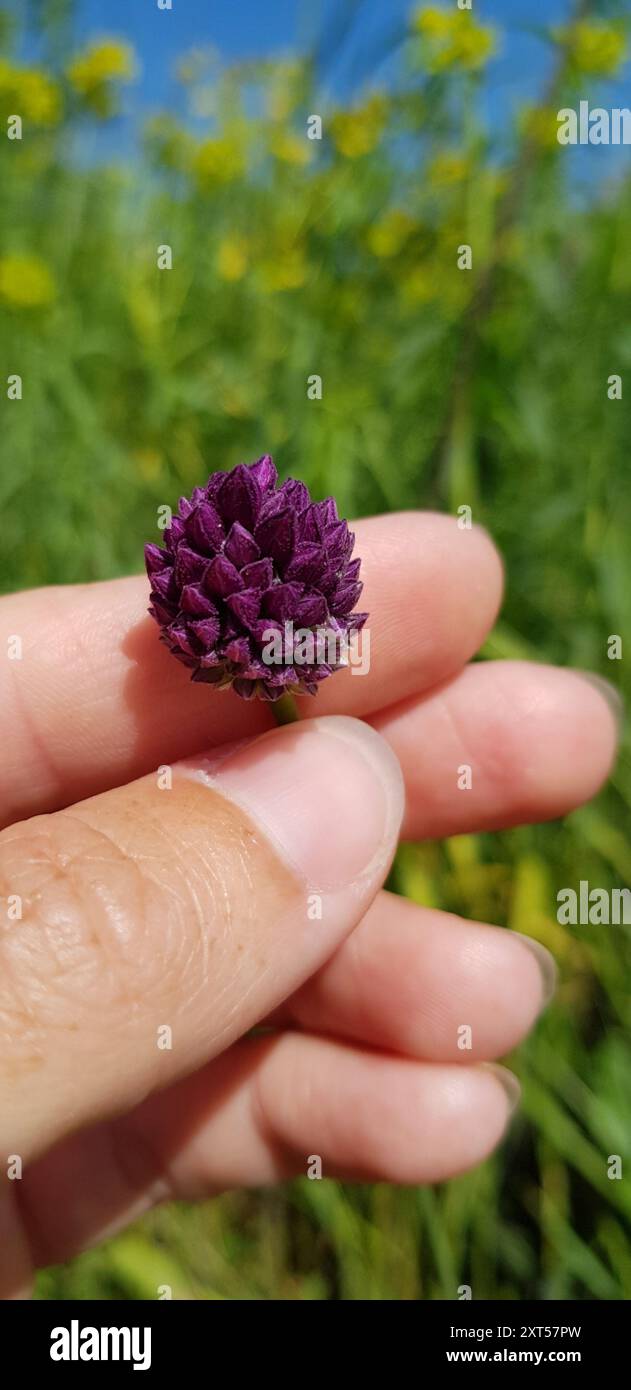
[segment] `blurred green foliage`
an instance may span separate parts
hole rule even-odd
[[[177,124],[168,114],[150,120],[136,160],[89,167],[73,158],[74,139],[115,112],[136,61],[124,44],[112,39],[70,57],[48,5],[50,60],[46,68],[19,64],[1,24],[0,119],[22,112],[23,140],[0,139],[0,380],[20,374],[24,399],[4,402],[0,494],[3,522],[0,583],[4,588],[104,578],[139,568],[142,542],[156,533],[156,509],[219,468],[272,451],[283,473],[304,478],[317,496],[334,492],[344,513],[467,505],[493,531],[508,564],[506,608],[484,655],[530,657],[594,669],[618,684],[626,663],[608,660],[608,636],[624,633],[631,606],[631,490],[627,449],[631,392],[631,180],[626,171],[578,199],[568,181],[568,155],[556,144],[556,107],[592,93],[622,60],[623,26],[583,16],[582,27],[555,33],[556,77],[546,96],[503,134],[501,159],[480,118],[478,95],[483,68],[500,38],[465,16],[458,34],[427,4],[411,22],[403,53],[404,80],[394,92],[368,91],[348,108],[324,109],[322,141],[306,140],[307,117],[318,109],[308,59],[217,68],[212,53],[193,53],[179,66],[196,122]],[[555,825],[402,849],[395,870],[395,885],[414,899],[527,931],[553,949],[562,970],[557,999],[514,1064],[524,1084],[524,1106],[501,1152],[475,1172],[442,1188],[419,1191],[301,1181],[277,1192],[229,1195],[204,1207],[163,1209],[108,1245],[40,1278],[41,1298],[152,1298],[159,1283],[172,1282],[175,1297],[265,1299],[453,1298],[467,1282],[477,1298],[631,1298],[631,1065],[630,928],[562,927],[556,922],[556,892],[583,879],[607,888],[631,879],[629,753],[625,748],[611,785],[595,804]],[[608,1154],[623,1156],[623,1181],[607,1179]],[[307,377],[323,378],[323,400],[307,399]],[[473,247],[473,270],[456,266],[461,245]],[[173,249],[173,269],[159,270],[157,248]],[[622,400],[608,398],[608,379],[623,376]]]

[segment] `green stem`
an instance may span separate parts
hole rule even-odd
[[[276,720],[279,725],[290,724],[299,720],[299,715],[295,699],[293,695],[285,693],[277,701],[271,702],[271,710]]]

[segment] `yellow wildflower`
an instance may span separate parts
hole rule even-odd
[[[193,155],[191,163],[192,170],[200,186],[204,187],[217,183],[227,183],[241,176],[245,171],[245,154],[242,142],[234,135],[226,134],[222,136],[209,138],[198,145]]]
[[[430,39],[441,40],[449,39],[452,33],[454,16],[441,8],[432,6],[428,8],[419,9],[413,16],[413,27],[419,32]]]
[[[153,347],[160,340],[162,329],[161,311],[159,301],[154,284],[149,284],[142,273],[132,266],[132,278],[125,295],[126,305],[133,328],[138,338],[144,345]]]
[[[478,191],[483,199],[494,201],[504,196],[508,187],[509,179],[506,171],[497,168],[487,167],[476,176],[476,195]]]
[[[164,167],[179,171],[190,167],[195,147],[195,142],[191,135],[172,118],[165,115],[151,118],[145,125],[145,135],[155,160]]]
[[[470,171],[470,162],[467,157],[453,152],[445,152],[436,156],[430,163],[427,170],[428,182],[437,190],[464,182]]]
[[[304,134],[303,138],[293,132],[280,129],[273,132],[270,141],[270,149],[272,153],[278,160],[292,165],[303,166],[307,164],[311,157],[311,143]]]
[[[229,415],[237,419],[246,419],[253,413],[252,403],[249,396],[247,387],[232,383],[226,385],[221,395],[221,401],[224,411]]]
[[[506,264],[518,265],[526,259],[528,251],[528,239],[521,228],[512,227],[506,229],[496,240],[496,254]]]
[[[431,304],[438,301],[443,309],[449,313],[460,310],[470,297],[473,284],[472,275],[456,268],[454,245],[448,247],[447,253],[438,245],[425,260],[409,270],[397,284],[404,303],[415,305]]]
[[[290,437],[291,431],[291,427],[285,416],[278,410],[270,410],[266,420],[264,432],[265,438],[270,440],[272,446],[276,449],[283,445]],[[262,410],[259,414],[259,418],[261,418]]]
[[[76,55],[67,69],[67,77],[75,92],[99,115],[103,117],[110,115],[114,109],[111,83],[116,82],[130,82],[134,78],[136,69],[134,50],[125,41],[113,38],[105,38],[92,42],[84,51]]]
[[[221,279],[230,282],[234,282],[242,279],[248,269],[248,246],[243,238],[232,237],[223,240],[218,247],[216,262],[217,272]]]
[[[362,286],[349,280],[339,282],[335,289],[336,303],[336,315],[339,319],[355,326],[362,320],[362,344],[364,350],[365,344],[363,333],[366,310],[365,294]]]
[[[583,20],[554,31],[557,39],[567,47],[572,64],[578,71],[584,74],[604,77],[613,75],[626,59],[626,41],[624,32],[620,26],[588,20]]]
[[[496,30],[492,27],[479,24],[469,11],[454,10],[450,12],[438,6],[420,8],[413,17],[413,27],[421,36],[424,60],[429,72],[439,73],[453,67],[471,71],[481,68],[494,54],[497,44]]]
[[[524,134],[535,144],[543,149],[558,150],[557,132],[558,128],[558,114],[556,109],[539,106],[526,106],[521,113],[519,123]]]
[[[384,128],[387,114],[387,104],[383,96],[375,94],[361,106],[349,111],[339,111],[331,118],[331,131],[334,143],[341,154],[348,158],[358,158],[371,152],[378,143]]]
[[[44,72],[36,68],[18,67],[12,65],[5,59],[0,58],[0,104],[3,114],[10,115],[16,114],[34,125],[47,126],[55,124],[61,116],[61,96],[57,84]]]
[[[415,225],[413,218],[403,209],[391,209],[369,229],[366,240],[369,248],[375,256],[385,259],[398,255],[411,233]]]
[[[304,248],[298,244],[294,246],[278,247],[274,256],[266,258],[261,264],[260,271],[260,278],[263,289],[270,292],[292,290],[302,287],[307,279],[308,267]]]
[[[267,109],[272,119],[277,122],[285,121],[295,111],[302,101],[307,80],[304,64],[297,62],[277,62],[272,71],[266,96]]]
[[[159,450],[151,446],[137,448],[132,455],[139,475],[143,481],[151,482],[161,475],[163,463],[163,457]]]
[[[436,274],[436,267],[428,261],[413,268],[401,279],[399,287],[403,300],[413,304],[429,303],[439,296]]]
[[[46,264],[35,255],[17,253],[0,257],[0,299],[12,308],[25,309],[47,307],[54,301],[56,294],[56,287],[51,273]]]
[[[67,75],[72,85],[79,94],[86,95],[104,83],[115,80],[124,81],[131,81],[135,72],[134,52],[130,45],[121,40],[105,38],[90,44],[86,50],[75,57],[69,66]]]

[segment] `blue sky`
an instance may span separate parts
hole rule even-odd
[[[173,0],[173,11],[158,11],[155,0],[77,0],[78,33],[85,36],[100,31],[123,33],[133,42],[143,60],[142,92],[145,100],[158,106],[177,102],[178,94],[171,74],[177,55],[198,44],[213,44],[227,61],[299,49],[349,12],[356,15],[352,39],[345,45],[345,58],[323,73],[336,89],[346,90],[389,66],[387,56],[396,38],[405,32],[406,18],[414,7],[412,0],[266,0]],[[479,20],[493,22],[509,30],[502,52],[494,64],[494,87],[508,98],[511,91],[531,90],[545,62],[545,48],[533,32],[539,26],[564,19],[571,0],[474,0],[474,13]]]
[[[396,75],[400,40],[406,29],[406,20],[415,5],[412,0],[173,0],[172,11],[160,11],[155,0],[75,0],[77,42],[104,33],[125,36],[133,43],[141,64],[140,82],[125,98],[128,118],[112,122],[91,136],[86,156],[126,155],[133,148],[138,117],[158,108],[183,117],[186,96],[173,74],[179,56],[196,46],[212,45],[226,62],[249,57],[270,56],[304,50],[324,34],[330,36],[321,46],[320,79],[323,95],[346,96],[366,83],[391,81]],[[497,25],[504,33],[501,50],[489,68],[484,98],[486,118],[495,130],[508,123],[513,110],[540,92],[551,56],[537,31],[565,19],[572,0],[474,0],[474,17]],[[624,79],[608,85],[605,105],[629,105],[627,68]],[[333,31],[347,13],[355,16],[346,43],[333,46]],[[580,164],[592,162],[590,151],[579,155]],[[598,151],[598,167],[602,172],[605,160]],[[26,0],[12,0],[20,11]],[[455,5],[457,0],[442,0],[443,5]]]

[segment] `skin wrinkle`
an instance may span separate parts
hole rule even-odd
[[[15,930],[17,923],[8,919],[0,931],[0,980],[8,981],[12,989],[15,1002],[12,1016],[2,1007],[2,996],[0,992],[0,1035],[3,1045],[0,1051],[0,1059],[7,1055],[10,1038],[9,1024],[11,1016],[28,1019],[32,1010],[26,999],[21,1002],[22,987],[19,970],[17,973],[3,946],[4,940]],[[2,857],[0,852],[0,900],[6,900],[15,890],[15,883],[3,874]],[[0,832],[0,842],[3,837]]]
[[[256,934],[251,931],[259,916],[256,906],[260,883],[259,875],[253,875],[253,850],[257,861],[262,853],[267,860],[271,852],[271,847],[262,835],[250,825],[243,813],[225,800],[222,795],[206,786],[201,789],[204,796],[213,795],[224,808],[229,807],[233,821],[230,847],[235,857],[230,878],[235,877],[243,884],[240,899],[241,910],[238,928],[246,940]],[[235,1035],[234,1021],[243,1011],[251,994],[259,989],[263,973],[260,968],[247,980],[247,960],[245,955],[231,960],[231,972],[219,983],[213,980],[213,993],[216,1013],[225,1012],[224,1024],[213,1033],[215,1048]],[[227,875],[214,873],[215,888],[222,895],[217,917],[222,928],[221,941],[229,947],[237,928],[233,907],[234,889]],[[212,861],[209,856],[204,861],[205,874],[211,870]],[[225,854],[225,834],[222,843]],[[190,779],[184,779],[189,788]]]
[[[282,1177],[294,1171],[297,1146],[292,1134],[292,1121],[295,1116],[323,1114],[322,1104],[318,1097],[314,1076],[310,1070],[291,1068],[284,1074],[282,1087],[277,1084],[276,1056],[271,1050],[266,1065],[256,1069],[253,1075],[252,1091],[257,1129],[272,1150],[281,1170],[277,1176]],[[283,1049],[284,1038],[276,1046]],[[313,1147],[309,1147],[305,1152],[314,1152]]]
[[[455,750],[458,758],[467,756],[467,750],[466,729],[464,738],[457,715],[450,697],[449,686],[442,691],[437,691],[435,697],[439,700],[445,723],[449,728],[454,738]]]
[[[353,1009],[357,1011],[358,1026],[360,1030],[367,1021],[369,1012],[369,1006],[367,1002],[373,970],[372,959],[374,948],[372,943],[362,942],[361,934],[355,932],[347,943],[353,1000]]]
[[[117,906],[115,894],[106,902],[103,895],[110,885],[104,877],[84,889],[84,894],[89,891],[99,901],[108,925],[108,933],[103,933],[101,940],[105,947],[106,956],[113,958],[113,953],[109,949],[109,927],[113,924],[115,938],[119,944],[129,943],[130,935],[128,930],[120,931],[118,925],[125,926],[125,917],[129,917],[128,904]],[[139,864],[124,853],[114,839],[103,831],[98,831],[100,835],[113,852],[108,855],[98,856],[91,847],[90,864],[103,864],[109,869],[113,866],[123,867],[123,874],[128,868],[134,872],[142,894],[142,875]],[[74,820],[79,823],[82,819],[67,811],[61,813],[65,820]]]
[[[494,731],[500,747],[504,749],[504,756],[507,764],[510,756],[510,766],[519,768],[523,787],[523,800],[527,807],[537,792],[539,781],[538,775],[532,777],[532,765],[523,757],[523,748],[529,746],[528,729],[531,728],[531,738],[536,738],[536,728],[541,722],[541,714],[545,716],[547,692],[540,689],[534,681],[528,690],[526,698],[522,690],[520,699],[510,698],[504,689],[501,678],[498,684],[498,694],[502,699],[497,701],[502,705]],[[525,728],[526,736],[521,738]]]
[[[12,980],[19,1006],[4,1012],[8,1044],[12,1043],[12,1025],[16,1020],[21,1028],[24,1045],[32,1049],[38,1047],[37,1040],[38,1033],[37,1020],[39,1002],[34,985],[37,976],[22,964],[22,952],[28,954],[27,936],[31,936],[34,922],[37,918],[37,904],[41,897],[41,892],[35,892],[27,901],[31,910],[28,917],[13,925],[10,938],[8,932],[5,937],[3,956],[3,974]],[[55,871],[55,858],[49,855],[46,861],[31,860],[35,863],[47,862],[53,871],[46,882],[59,881],[71,859],[64,855],[62,872]],[[37,1057],[31,1054],[28,1060],[28,1070],[32,1069]],[[48,942],[48,931],[46,927],[38,941]],[[19,832],[28,829],[28,822],[14,828]],[[12,844],[19,843],[20,834],[9,837]],[[31,997],[26,993],[28,987],[31,991]],[[0,837],[0,847],[5,835]],[[45,989],[40,996],[47,994]],[[24,1026],[28,1019],[29,1027]]]
[[[127,988],[124,959],[120,960],[122,947],[133,945],[129,931],[122,933],[117,925],[129,917],[129,903],[116,903],[116,888],[107,902],[103,900],[104,880],[98,878],[96,883],[87,883],[77,874],[76,883],[81,914],[79,921],[90,921],[96,901],[102,909],[101,914],[94,916],[94,929],[86,935],[85,929],[78,935],[80,944],[89,948],[96,946],[94,954],[99,983],[102,979],[101,956],[105,961],[108,976],[115,982],[117,1002],[133,1008],[137,1002]],[[139,865],[127,855],[110,835],[90,827],[109,847],[111,853],[100,856],[90,845],[88,865],[104,864],[109,869],[117,867],[125,873],[131,870],[143,897],[143,885]],[[81,868],[84,855],[82,851],[67,862],[65,866],[70,871]],[[64,810],[61,814],[64,821],[85,824],[80,817]],[[54,947],[54,927],[48,927],[48,933]]]
[[[410,668],[423,681],[427,667],[438,648],[435,614],[432,610],[426,615],[423,608],[417,613],[413,645],[409,644],[409,620],[404,609],[394,604],[387,614],[382,603],[380,617],[400,652],[410,652]],[[501,574],[491,613],[487,611],[488,605],[479,602],[485,597],[485,586],[472,570],[468,577],[467,591],[455,595],[443,594],[442,602],[451,604],[440,616],[440,627],[443,634],[453,627],[460,636],[462,605],[466,603],[470,616],[470,626],[475,634],[475,641],[467,643],[471,655],[475,651],[485,631],[491,627],[499,608],[502,579]],[[436,574],[445,571],[452,561],[453,534],[441,527],[435,534],[430,563],[423,563],[423,556],[415,555],[415,585],[419,593],[435,584]],[[373,563],[376,569],[398,569],[401,559],[399,538],[393,535],[381,539]],[[453,654],[448,642],[442,642],[443,665],[434,675],[427,693],[447,680],[461,663],[462,653]],[[501,558],[493,545],[492,554],[494,563],[501,567]],[[371,608],[370,594],[365,592],[363,600]],[[490,540],[480,528],[475,528],[477,536],[483,533]],[[396,644],[400,628],[402,641]],[[386,707],[379,710],[380,717]]]
[[[183,778],[161,793],[153,776],[119,790],[115,807],[106,794],[55,816],[38,818],[0,835],[0,863],[11,881],[11,865],[22,852],[22,886],[31,904],[27,919],[15,925],[20,930],[0,944],[23,983],[23,999],[9,986],[8,971],[1,971],[3,1020],[10,1043],[0,1065],[14,1074],[40,1068],[39,1087],[52,1098],[61,1080],[55,1107],[77,1124],[94,1118],[84,1076],[97,1066],[103,1083],[119,1074],[120,1046],[140,1047],[132,1101],[156,1085],[169,1084],[175,1069],[186,1070],[236,1037],[249,1016],[256,1021],[256,997],[269,973],[262,924],[272,924],[277,934],[287,929],[302,887],[278,859],[272,846],[241,810],[220,793]],[[156,1047],[156,1028],[166,1022],[179,1034],[177,1052]],[[24,1093],[19,1108],[28,1116],[29,1098]],[[275,906],[272,917],[265,905],[271,896]],[[254,949],[240,951],[241,939]],[[72,1064],[80,1052],[83,1067]]]
[[[248,1090],[248,1102],[254,1130],[269,1154],[271,1170],[269,1181],[282,1181],[292,1176],[295,1170],[295,1149],[279,1132],[280,1126],[272,1120],[269,1104],[266,1099],[266,1070],[264,1066],[254,1068]]]
[[[56,656],[61,649],[67,669],[81,669],[81,664],[91,652],[91,641],[81,639],[79,625],[65,621],[69,609],[76,611],[76,605],[90,586],[81,583],[76,586],[50,587],[40,592],[46,596],[46,623],[43,637],[41,627],[34,631],[31,624],[32,639],[29,648],[23,652],[23,660],[29,650],[35,653],[37,661],[41,661],[42,651],[41,646],[42,640],[46,641],[46,649]],[[12,727],[12,747],[19,749],[21,744],[30,751],[29,764],[42,767],[50,782],[50,799],[55,801],[60,798],[64,784],[64,777],[47,740],[42,735],[40,729],[41,718],[36,717],[26,696],[27,682],[21,679],[20,663],[8,662],[18,720]],[[5,596],[1,608],[9,613],[10,622],[16,623],[11,613],[15,607],[15,616],[19,619],[22,594]],[[20,739],[20,719],[24,730],[24,736]],[[39,695],[39,687],[35,685],[34,694]],[[36,758],[31,757],[34,750]]]
[[[59,853],[52,839],[50,861],[62,865],[55,879],[70,892],[70,918],[68,923],[68,902],[62,902],[61,921],[47,920],[36,910],[9,944],[21,956],[26,956],[26,965],[18,959],[18,976],[29,983],[28,1012],[33,1025],[32,1034],[25,1035],[22,1027],[22,1038],[31,1048],[37,1044],[37,1032],[63,1034],[76,1031],[82,1021],[77,1019],[77,1005],[85,987],[82,977],[87,960],[92,975],[96,972],[98,993],[102,996],[102,982],[108,975],[116,979],[116,999],[128,1006],[134,1002],[127,989],[124,968],[117,968],[116,954],[111,950],[109,930],[94,930],[92,923],[99,924],[94,915],[94,898],[87,899],[87,912],[84,907],[88,891],[77,872],[85,853],[84,844],[75,854]],[[56,834],[60,824],[50,818],[49,824],[52,834]],[[80,823],[80,818],[64,815],[64,820]],[[109,840],[120,861],[121,850]],[[111,921],[111,904],[104,914]],[[70,1004],[70,1014],[66,1019],[65,1006]],[[102,969],[103,959],[107,967],[107,976]],[[86,932],[84,921],[92,922]],[[45,943],[48,949],[44,952],[39,949]],[[90,862],[100,862],[97,854]],[[28,835],[28,823],[24,823],[24,829]],[[36,892],[34,902],[42,896]],[[15,1039],[11,1054],[15,1055]],[[112,862],[111,852],[106,862]]]
[[[500,708],[493,722],[496,727],[495,735],[485,740],[476,755],[476,769],[478,776],[484,778],[488,796],[497,794],[501,797],[505,788],[507,768],[519,768],[519,761],[515,759],[513,752],[515,744],[511,725],[514,714],[514,701],[509,702],[497,681],[493,691],[494,700]],[[459,765],[469,761],[466,724],[467,712],[453,698],[452,688],[448,685],[434,693],[430,692],[428,698],[438,699],[446,725],[450,728],[454,738],[454,761]],[[461,729],[461,718],[464,722]]]
[[[107,1138],[109,1146],[109,1156],[122,1183],[129,1195],[129,1202],[137,1201],[140,1193],[143,1197],[143,1207],[152,1206],[162,1201],[173,1200],[176,1194],[162,1155],[154,1147],[149,1136],[132,1123],[127,1116],[120,1116],[115,1123],[102,1126],[101,1131]]]
[[[483,754],[478,760],[482,765],[482,772],[484,776],[501,795],[506,785],[508,769],[513,782],[516,767],[521,774],[520,760],[514,756],[517,744],[514,734],[514,724],[517,714],[515,704],[502,689],[500,681],[496,681],[493,693],[494,705],[486,710],[487,719],[492,726],[492,736],[483,745]],[[453,725],[458,731],[460,746],[465,746],[456,720]],[[453,709],[448,698],[446,702],[450,709],[450,715],[453,719]]]
[[[143,850],[142,855],[136,854],[134,860],[138,865],[144,877],[149,879],[161,894],[168,893],[187,917],[190,910],[188,890],[196,865],[192,856],[197,854],[186,837],[186,825],[179,843],[168,834],[164,827],[163,818],[156,814],[154,806],[150,803],[148,807],[143,800],[138,809],[151,835],[161,841],[162,848],[152,848],[151,852]],[[172,873],[174,866],[187,891],[181,895],[177,893]],[[202,859],[200,877],[206,879],[212,867],[211,862]],[[169,795],[165,792],[160,795]]]
[[[224,982],[219,987],[213,980],[213,994],[215,1011],[219,1012],[223,1006],[227,1011],[223,1028],[214,1035],[214,1045],[219,1047],[234,1034],[234,1020],[243,1009],[253,991],[259,987],[262,976],[261,971],[247,983],[239,987],[247,963],[240,955],[230,976],[226,975]],[[220,933],[211,943],[203,929],[203,913],[200,907],[200,927],[205,943],[205,958],[208,962],[210,946],[217,946],[230,941],[236,927],[232,905],[230,887],[225,875],[221,874],[212,878],[214,894],[219,897],[215,918],[220,926]],[[249,856],[245,853],[244,846],[235,841],[233,849],[238,858],[238,875],[245,883],[247,890],[245,897],[247,915],[241,917],[239,927],[246,939],[256,918],[256,885],[251,873]],[[202,994],[210,982],[210,968],[204,979],[200,978],[197,995]],[[248,832],[248,843],[262,844],[260,838]],[[202,861],[205,872],[202,876],[206,882],[210,863]],[[205,1023],[200,1018],[200,1035]]]
[[[509,781],[514,796],[519,781],[519,801],[529,802],[531,785],[530,766],[523,759],[523,746],[529,747],[528,730],[531,725],[534,734],[540,713],[545,710],[547,694],[533,682],[526,695],[522,690],[520,699],[516,699],[514,689],[503,687],[501,667],[493,689],[493,706],[486,709],[489,728],[487,738],[483,740],[478,762],[485,778],[502,797]],[[459,739],[459,746],[464,752],[464,741],[455,718],[450,694],[446,690],[444,703]]]
[[[62,872],[56,875],[58,882],[70,889],[71,911],[68,919],[68,903],[64,902],[52,913],[53,921],[44,919],[35,941],[31,944],[25,937],[24,948],[28,955],[45,940],[48,946],[45,981],[39,980],[37,971],[22,968],[23,977],[31,980],[34,1001],[33,1014],[39,1004],[40,1022],[58,1032],[66,1031],[65,1025],[59,1021],[56,997],[53,1002],[53,1012],[45,1008],[46,1019],[41,1020],[41,1005],[46,1004],[52,980],[61,999],[76,1006],[77,992],[87,960],[93,974],[96,967],[99,992],[102,996],[102,981],[108,977],[116,981],[115,995],[118,1003],[123,1002],[128,1008],[136,1003],[127,988],[124,961],[119,967],[116,950],[112,950],[110,927],[114,919],[115,900],[102,904],[105,929],[101,925],[95,911],[94,885],[85,885],[80,872],[86,851],[85,843],[73,855],[57,851],[52,843],[51,861],[60,864]],[[89,864],[122,864],[125,872],[136,868],[111,838],[100,833],[99,837],[107,841],[110,852],[105,856],[98,854],[93,843],[89,846]],[[63,812],[63,821],[84,825],[80,818]],[[116,915],[129,914],[129,901],[116,908]],[[77,1025],[75,1012],[71,1011],[69,1026],[74,1029]],[[29,936],[38,924],[29,921]],[[51,822],[55,834],[61,823]],[[37,984],[44,984],[37,998]],[[102,969],[103,958],[106,965],[106,975]],[[73,914],[73,898],[77,908]],[[40,955],[40,976],[43,959]]]
[[[162,822],[153,809],[148,813],[143,806],[144,821],[151,833],[162,843],[162,851],[156,850],[133,858],[145,882],[149,879],[158,890],[162,899],[167,895],[171,903],[177,905],[177,913],[170,911],[163,914],[168,927],[168,932],[161,954],[168,964],[170,949],[174,951],[178,960],[181,945],[186,944],[187,959],[183,961],[183,973],[189,971],[195,959],[195,941],[190,938],[189,927],[199,925],[198,943],[205,947],[208,933],[204,931],[204,917],[199,900],[192,893],[192,864],[186,860],[184,841],[181,845],[166,834]],[[184,888],[182,895],[176,892],[178,877]],[[147,917],[145,919],[145,936],[149,937]],[[191,900],[195,912],[190,914]],[[154,943],[151,939],[149,945],[154,949]],[[160,872],[150,872],[157,868]],[[165,864],[168,869],[165,877]]]
[[[45,774],[44,783],[47,787],[46,797],[54,802],[59,799],[63,785],[62,776],[54,761],[50,746],[40,731],[40,723],[31,710],[17,670],[18,662],[8,662],[16,715],[10,721],[12,730],[11,746],[19,746],[20,742],[25,742],[32,752],[29,761],[30,767],[39,767]],[[20,721],[24,730],[25,738],[19,738]]]
[[[198,981],[196,991],[188,998],[191,1004],[204,993],[210,982],[210,956],[212,949],[214,962],[217,956],[216,948],[223,942],[229,942],[235,926],[231,900],[232,894],[231,886],[222,870],[222,862],[225,846],[220,842],[218,855],[210,840],[205,851],[193,848],[188,839],[179,846],[170,844],[169,876],[175,856],[194,908],[193,922],[198,930],[197,940],[201,955],[197,957],[191,942],[191,953],[195,958],[195,967]],[[250,871],[250,857],[235,834],[232,845],[233,852],[238,856],[239,870],[238,877],[242,879],[247,889],[245,896],[248,916],[239,924],[247,936],[253,918],[256,899],[256,886]],[[215,1005],[220,1005],[226,992],[233,988],[237,976],[233,975],[219,990],[214,988]],[[248,844],[260,846],[261,840],[243,827],[242,834],[247,836]],[[219,926],[219,932],[212,938],[208,932],[207,923],[209,916]],[[203,900],[211,892],[214,905],[210,913]],[[239,995],[239,1008],[250,991]],[[162,892],[165,886],[161,878],[157,878]],[[163,861],[156,856],[156,863],[162,866]]]

